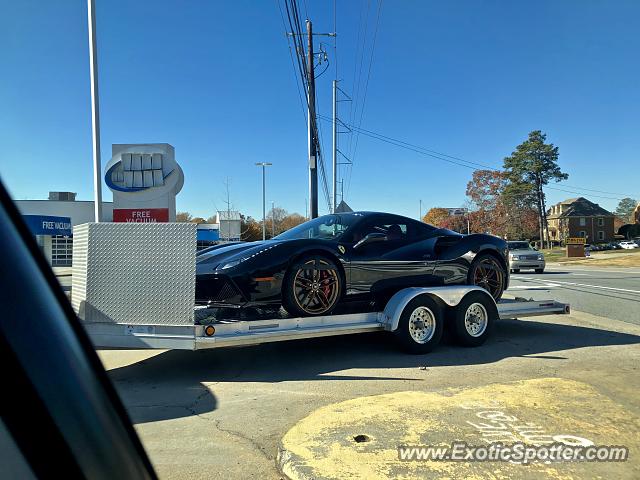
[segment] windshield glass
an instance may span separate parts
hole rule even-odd
[[[532,250],[531,246],[527,242],[521,241],[523,242],[508,242],[508,246],[509,250]]]
[[[326,215],[301,224],[273,238],[281,240],[302,239],[336,239],[342,235],[346,229],[355,223],[360,217],[353,215]]]

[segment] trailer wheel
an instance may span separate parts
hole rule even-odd
[[[440,304],[429,295],[425,294],[418,296],[410,301],[404,308],[400,317],[398,327],[394,333],[404,350],[413,354],[421,354],[428,353],[439,344],[443,333],[443,325],[444,313]]]
[[[498,318],[498,313],[494,302],[487,294],[477,291],[468,293],[458,305],[453,310],[453,320],[456,339],[462,345],[471,347],[483,344],[491,333],[496,319]]]

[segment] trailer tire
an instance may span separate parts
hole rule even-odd
[[[394,333],[402,348],[407,352],[413,354],[424,354],[429,352],[435,348],[440,342],[443,333],[444,317],[444,312],[442,306],[431,295],[423,294],[414,298],[407,304],[403,310],[399,320],[398,327]]]
[[[498,312],[495,303],[488,293],[476,291],[467,294],[458,305],[452,308],[454,329],[456,339],[458,343],[464,346],[473,347],[478,346],[483,344],[492,332],[495,322],[498,317]]]

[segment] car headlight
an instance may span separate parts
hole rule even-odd
[[[239,264],[245,260],[245,258],[241,258],[241,259],[234,260],[225,264],[218,268],[222,270],[231,268],[238,265]]]
[[[538,260],[544,260],[544,255],[542,254],[538,254]]]

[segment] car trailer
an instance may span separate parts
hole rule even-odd
[[[237,316],[220,315],[221,310],[194,306],[195,278],[195,224],[102,224],[90,223],[74,227],[72,303],[95,347],[141,349],[145,348],[194,350],[379,331],[392,332],[406,351],[425,354],[439,344],[445,327],[450,329],[460,344],[474,346],[484,343],[498,320],[555,314],[569,314],[569,305],[550,300],[504,299],[496,303],[491,295],[480,287],[463,285],[404,288],[393,295],[382,309],[306,317],[291,317],[279,311],[247,317],[248,309],[236,309]]]
[[[253,319],[223,318],[219,319],[206,313],[212,309],[194,308],[194,324],[189,326],[177,325],[160,325],[84,324],[95,348],[164,349],[177,349],[194,350],[233,346],[253,345],[263,343],[380,331],[393,332],[405,350],[411,353],[426,353],[438,345],[445,327],[451,328],[457,340],[464,345],[475,346],[482,344],[489,336],[496,320],[571,313],[569,305],[552,300],[514,300],[504,299],[496,304],[492,297],[483,289],[473,286],[446,286],[429,288],[405,288],[394,295],[382,311],[336,314],[311,317],[288,317],[284,315],[263,316]]]

